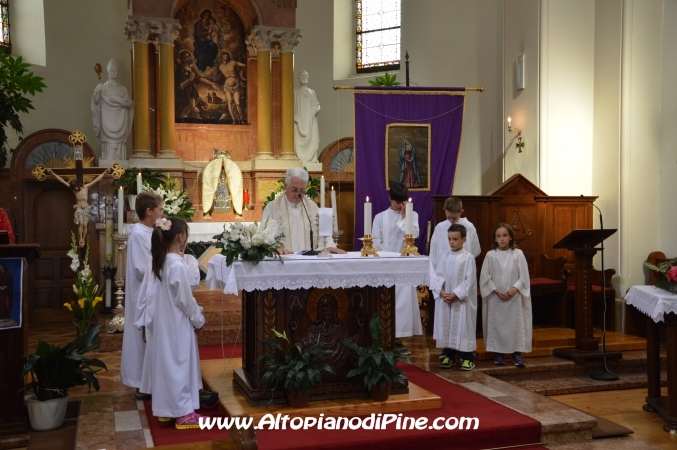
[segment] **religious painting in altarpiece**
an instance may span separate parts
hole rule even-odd
[[[390,189],[391,184],[401,183],[411,191],[430,191],[430,172],[429,168],[430,154],[430,124],[410,124],[394,123],[386,126],[386,169],[386,189]]]
[[[184,5],[174,14],[182,26],[175,44],[175,122],[181,123],[247,125],[246,51],[245,36],[245,27],[237,12],[224,1],[216,0],[195,0]]]

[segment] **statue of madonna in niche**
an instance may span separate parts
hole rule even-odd
[[[227,4],[218,0],[196,0],[180,8],[175,15],[182,27],[175,42],[175,123],[248,125],[247,113],[246,58],[247,54],[244,25],[236,11]]]

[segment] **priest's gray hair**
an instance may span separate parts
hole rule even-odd
[[[301,181],[305,184],[308,184],[309,174],[304,168],[300,168],[290,168],[286,170],[285,185],[289,185],[292,179],[296,179]]]

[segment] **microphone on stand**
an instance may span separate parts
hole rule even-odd
[[[309,221],[309,228],[310,236],[311,250],[305,251],[300,254],[310,256],[319,254],[319,251],[314,251],[314,241],[312,221],[311,220],[308,212],[305,206],[303,199],[303,194],[298,194],[298,197],[301,201],[301,203]]]
[[[4,210],[5,212],[10,214],[13,216],[14,220],[14,228],[15,244],[19,244],[19,231],[18,220],[16,214],[9,210],[5,209]]]
[[[606,348],[605,344],[606,324],[606,314],[607,310],[606,299],[606,292],[604,266],[604,244],[602,240],[600,256],[601,260],[601,283],[603,306],[603,322],[602,345],[603,367],[603,371],[600,373],[595,373],[591,374],[591,378],[602,381],[614,381],[620,379],[617,375],[608,370],[606,362]],[[582,193],[580,197],[590,202],[592,206],[598,210],[600,222],[600,230],[604,231],[602,212],[600,208],[595,205],[593,201],[586,199]]]

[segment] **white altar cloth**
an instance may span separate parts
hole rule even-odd
[[[188,241],[189,243],[198,242],[214,242],[213,236],[222,233],[224,229],[224,225],[230,226],[231,222],[187,222],[190,230]],[[124,234],[129,234],[132,224],[124,223],[123,230]],[[254,223],[252,222],[237,222],[247,225]]]
[[[224,293],[237,295],[239,289],[247,291],[274,289],[342,288],[372,286],[415,286],[424,285],[439,289],[432,265],[427,256],[413,257],[401,257],[399,253],[379,252],[380,258],[362,258],[359,252],[350,252],[346,254],[334,254],[332,258],[319,258],[315,256],[287,255],[283,256],[284,263],[271,259],[265,259],[256,266],[248,262],[237,261],[227,268],[224,256],[220,254],[214,255],[208,263],[208,272],[205,282],[210,289],[224,289]]]
[[[631,287],[625,297],[627,304],[634,306],[643,313],[651,317],[656,322],[661,322],[664,318],[664,314],[673,313],[677,313],[677,295],[671,293],[665,290],[649,285],[639,285]]]

